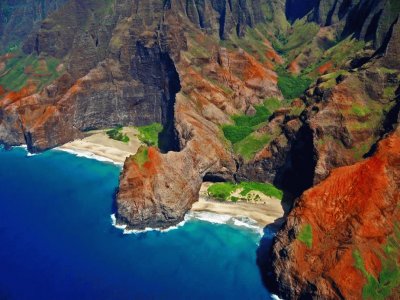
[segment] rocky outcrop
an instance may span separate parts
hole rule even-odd
[[[386,276],[386,274],[399,274],[398,260],[400,256],[398,245],[400,213],[399,207],[400,195],[400,156],[398,150],[400,146],[400,130],[398,129],[380,142],[377,151],[370,158],[351,166],[335,169],[327,179],[306,192],[298,199],[283,228],[277,236],[272,250],[274,286],[284,298],[293,299],[312,297],[322,299],[335,299],[342,298],[349,299],[374,298],[376,294],[390,296],[399,295],[397,277]]]
[[[202,181],[206,175],[231,180],[236,171],[237,166],[229,147],[224,139],[219,125],[231,122],[229,116],[236,113],[243,113],[251,106],[261,103],[266,97],[282,97],[277,85],[277,76],[268,66],[257,61],[250,55],[242,50],[229,50],[220,46],[214,40],[198,29],[197,24],[188,23],[187,17],[184,13],[177,14],[172,5],[171,11],[166,13],[165,20],[169,27],[168,38],[171,51],[180,42],[175,39],[182,36],[182,24],[187,24],[185,36],[190,36],[187,40],[187,49],[175,57],[175,65],[180,79],[181,91],[176,95],[175,110],[175,128],[178,134],[181,152],[170,152],[161,155],[155,148],[145,149],[126,161],[122,175],[120,189],[117,196],[117,221],[126,224],[130,227],[142,229],[148,227],[164,228],[180,222],[193,203],[198,200],[198,195]]]

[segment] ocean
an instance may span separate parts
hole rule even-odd
[[[112,164],[80,157],[55,149],[38,155],[28,156],[24,148],[17,147],[9,151],[0,148],[0,299],[197,299],[272,299],[263,285],[256,261],[256,252],[261,236],[256,230],[231,224],[219,224],[190,217],[182,226],[166,232],[150,231],[142,233],[128,234],[112,225],[112,215],[114,211],[113,199],[118,185],[119,167]]]

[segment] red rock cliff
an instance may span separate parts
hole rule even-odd
[[[380,142],[376,153],[371,157],[354,165],[335,169],[328,178],[303,194],[288,217],[286,224],[277,236],[273,251],[273,269],[274,277],[279,286],[279,291],[285,298],[296,299],[302,297],[313,297],[321,299],[336,299],[340,298],[351,299],[386,297],[394,299],[398,298],[400,246],[400,128]]]

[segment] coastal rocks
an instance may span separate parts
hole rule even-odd
[[[183,149],[179,152],[169,152],[163,155],[155,148],[141,148],[136,155],[127,159],[120,180],[120,186],[116,201],[117,205],[117,222],[128,225],[128,228],[143,229],[147,227],[158,228],[164,228],[175,225],[183,220],[184,216],[194,202],[198,200],[199,191],[204,177],[207,173],[221,173],[232,178],[235,163],[229,153],[217,138],[218,127],[198,114],[193,106],[192,100],[178,93],[175,106],[176,122],[176,128],[182,141]]]
[[[199,190],[202,182],[200,175],[196,171],[196,167],[193,160],[188,157],[182,160],[183,156],[181,153],[171,152],[165,155],[161,155],[155,148],[139,149],[138,155],[146,155],[146,161],[142,162],[135,161],[135,157],[128,158],[125,164],[120,180],[120,184],[117,201],[118,208],[117,215],[117,221],[128,225],[129,228],[144,229],[147,227],[156,228],[166,228],[182,221],[186,212],[197,199]],[[174,161],[174,163],[169,163],[169,161]]]
[[[244,113],[253,105],[261,103],[268,96],[282,97],[277,87],[277,74],[243,51],[234,51],[221,48],[205,34],[195,29],[188,23],[191,33],[195,32],[194,38],[188,37],[186,51],[182,51],[175,61],[176,69],[179,75],[181,91],[177,94],[174,108],[175,128],[179,138],[179,152],[160,153],[154,148],[145,149],[126,161],[122,175],[120,189],[117,196],[117,221],[136,229],[151,227],[163,228],[179,223],[194,202],[198,200],[198,193],[205,176],[232,181],[237,168],[234,157],[224,139],[219,125],[231,122],[229,116],[239,112]],[[164,17],[169,27],[167,40],[173,40],[173,36],[180,36],[181,24],[187,21],[185,16],[177,16],[170,12]],[[175,44],[168,44],[172,51]],[[143,154],[146,158],[142,159]]]
[[[399,208],[400,194],[400,156],[398,150],[400,146],[400,130],[398,129],[379,143],[377,151],[370,158],[351,166],[336,169],[322,182],[306,192],[298,199],[283,228],[276,237],[272,252],[273,281],[275,290],[286,299],[296,299],[306,297],[325,299],[360,299],[364,297],[374,298],[374,293],[383,293],[388,297],[398,295],[398,288],[394,278],[384,276],[399,271],[397,262],[400,257],[398,248],[400,212]]]

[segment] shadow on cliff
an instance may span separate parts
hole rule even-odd
[[[117,203],[117,199],[119,188],[118,186],[114,191],[112,197],[111,210],[111,214],[113,214],[117,215],[118,210]]]
[[[163,131],[159,135],[159,148],[163,154],[169,151],[173,151],[177,152],[180,151],[180,147],[178,135],[175,128],[175,115],[174,111],[176,99],[176,94],[180,92],[181,86],[179,76],[174,63],[171,58],[169,54],[165,53],[161,53],[161,59],[162,71],[164,75],[164,88],[165,92],[163,101],[166,105],[163,110]]]
[[[281,229],[285,222],[287,217],[295,204],[296,199],[302,195],[304,191],[313,186],[313,180],[315,175],[316,159],[316,155],[314,150],[313,137],[313,132],[307,123],[303,123],[303,125],[297,133],[291,150],[286,159],[285,165],[279,170],[274,184],[284,191],[284,195],[281,202],[284,213],[282,218],[276,219],[274,223],[267,225],[264,229],[264,234],[260,241],[259,247],[256,252],[257,262],[264,286],[271,292],[277,292],[276,280],[273,275],[272,262],[272,249],[276,233]]]
[[[263,236],[260,241],[259,246],[256,251],[256,262],[259,269],[262,281],[265,287],[272,293],[276,291],[276,287],[275,282],[272,275],[272,248],[276,234],[280,229],[283,225],[286,219],[286,212],[284,217],[275,220],[274,223],[267,225],[263,230]]]

